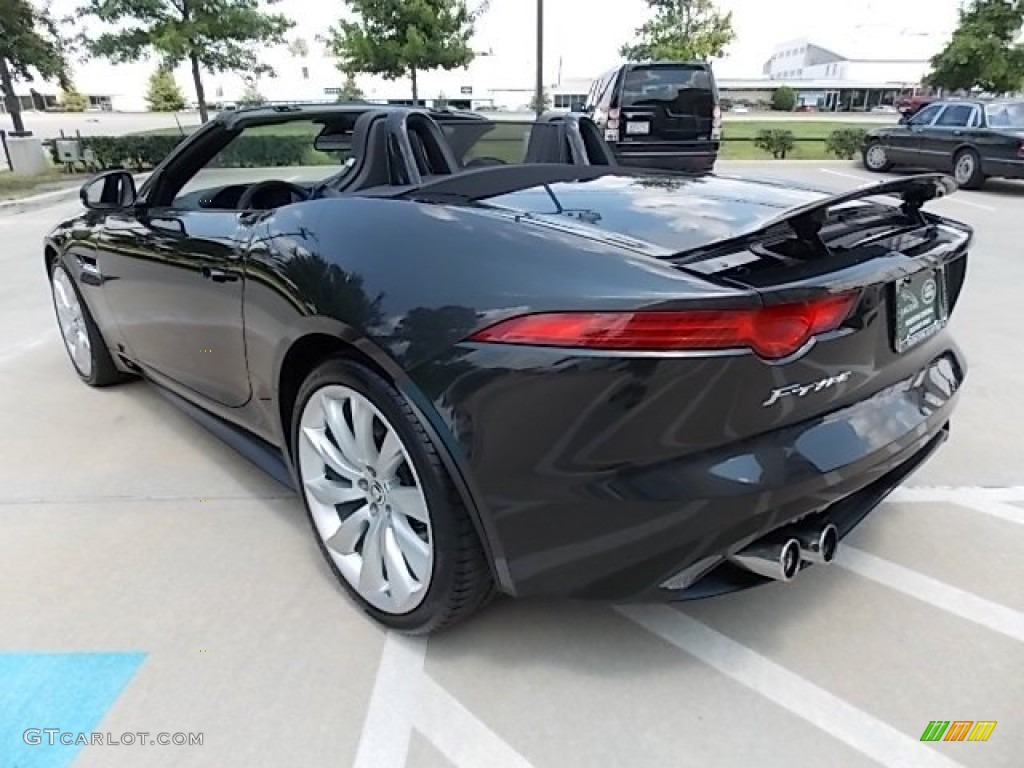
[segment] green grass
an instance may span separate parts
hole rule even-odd
[[[787,155],[787,159],[808,160],[836,159],[825,151],[825,140],[833,131],[845,129],[862,129],[867,130],[878,127],[878,123],[863,123],[832,121],[781,120],[777,121],[730,121],[726,119],[723,128],[723,142],[720,157],[727,160],[765,160],[772,159],[770,154],[754,146],[752,139],[762,130],[787,130],[792,132],[797,141],[794,149]]]
[[[58,169],[53,168],[38,176],[28,176],[16,175],[6,170],[0,170],[0,200],[9,200],[16,199],[68,187],[82,182],[90,176],[86,174],[71,174],[65,173]]]

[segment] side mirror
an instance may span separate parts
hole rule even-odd
[[[97,175],[83,185],[80,191],[80,197],[83,204],[88,210],[106,211],[123,209],[131,207],[137,202],[137,194],[134,178],[131,173],[123,170],[111,170]]]
[[[573,113],[586,113],[586,105],[581,102],[573,102],[570,107],[570,111]]]

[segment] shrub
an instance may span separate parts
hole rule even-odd
[[[324,164],[336,164],[338,159],[313,151],[308,135],[244,135],[239,137],[219,154],[214,165],[221,168],[239,168],[272,167]],[[137,171],[149,170],[157,166],[185,137],[173,134],[154,134],[150,135],[102,136],[82,137],[82,149],[91,149],[99,169],[127,168]],[[49,145],[51,156],[59,165],[55,142]]]
[[[774,159],[784,159],[787,153],[795,147],[795,137],[793,131],[776,129],[761,129],[754,140],[755,147],[771,153]]]
[[[791,88],[787,86],[782,86],[773,92],[771,103],[772,109],[776,111],[792,112],[796,108],[797,97],[796,92]]]
[[[866,138],[867,131],[860,128],[844,128],[832,132],[826,139],[826,151],[842,159],[853,159],[860,151]]]

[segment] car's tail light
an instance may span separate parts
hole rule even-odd
[[[619,126],[620,112],[619,108],[613,108],[609,110],[608,117],[607,128],[610,130],[617,130]]]
[[[1024,159],[1024,141],[1020,141],[1018,145],[1017,153],[1018,157]]]
[[[721,139],[723,120],[722,112],[720,107],[717,103],[713,108],[712,121],[712,125],[711,140],[717,140]]]
[[[847,318],[859,295],[851,292],[806,302],[780,304],[758,308],[680,311],[602,312],[563,312],[522,315],[505,320],[477,332],[470,337],[471,341],[496,343],[610,350],[656,351],[705,350],[749,348],[764,358],[779,359],[799,351],[813,336],[836,329]]]

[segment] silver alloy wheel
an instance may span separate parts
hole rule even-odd
[[[887,155],[885,149],[881,145],[875,144],[868,149],[866,158],[868,167],[875,170],[883,168],[887,163]]]
[[[70,277],[63,267],[57,267],[53,273],[51,281],[53,298],[59,327],[66,347],[76,368],[82,376],[88,378],[92,372],[92,350],[82,308]]]
[[[433,567],[433,544],[431,522],[423,490],[409,454],[395,427],[364,395],[344,385],[327,385],[314,392],[302,411],[297,464],[304,493],[318,533],[337,569],[358,594],[374,607],[390,614],[409,613],[423,601],[430,584]]]
[[[964,185],[970,182],[975,170],[975,157],[969,152],[965,152],[958,158],[954,173],[955,179],[959,185]]]

